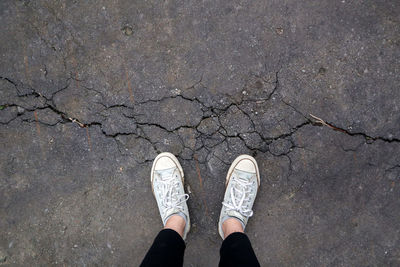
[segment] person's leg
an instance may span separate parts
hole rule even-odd
[[[153,192],[157,202],[161,216],[164,225],[164,229],[160,231],[142,262],[140,266],[146,267],[149,266],[182,266],[185,248],[185,244],[184,240],[190,228],[190,220],[186,202],[189,196],[184,192],[183,181],[183,173],[182,168],[177,159],[170,153],[161,153],[156,158],[153,164],[151,175],[151,180]]]
[[[241,155],[233,162],[228,172],[226,180],[227,187],[225,192],[223,204],[221,211],[218,229],[223,241],[220,251],[220,261],[219,266],[223,267],[226,266],[260,266],[252,247],[249,238],[244,234],[244,230],[249,218],[253,215],[252,207],[255,200],[260,181],[260,177],[257,163],[253,157],[246,155]]]
[[[185,246],[185,242],[182,238],[185,226],[186,223],[182,217],[178,215],[172,215],[167,221],[165,226],[163,230],[161,230],[155,239],[151,247],[147,253],[140,266],[142,267],[153,266],[169,266],[178,267],[183,266],[183,262]]]
[[[220,261],[219,266],[221,267],[230,266],[228,267],[237,266],[245,266],[247,267],[260,266],[252,247],[249,238],[244,234],[241,222],[234,218],[230,218],[225,220],[222,226],[225,237],[220,250]]]

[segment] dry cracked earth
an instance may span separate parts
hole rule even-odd
[[[187,240],[185,266],[217,266],[221,241],[216,230],[224,189],[224,178],[231,161],[241,153],[252,154],[259,163],[262,182],[247,231],[262,266],[400,266],[400,1],[359,1],[337,0],[305,1],[290,0],[252,1],[127,1],[22,1],[6,0],[0,2],[0,57],[0,264],[15,266],[29,265],[98,266],[138,266],[162,225],[150,185],[150,170],[153,158],[160,152],[168,151],[177,155],[185,171],[185,188],[190,196],[188,203],[193,226]]]

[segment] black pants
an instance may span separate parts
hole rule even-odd
[[[140,266],[142,267],[155,266],[180,267],[183,266],[183,262],[185,246],[185,243],[179,234],[173,230],[169,229],[164,229],[158,234]],[[231,233],[223,242],[220,251],[220,260],[219,265],[220,267],[231,266],[235,267],[244,266],[249,267],[260,266],[252,247],[250,241],[246,235],[242,233]]]

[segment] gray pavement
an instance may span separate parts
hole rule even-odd
[[[262,183],[247,230],[261,265],[268,266],[400,266],[400,1],[360,1],[338,0],[304,1],[293,0],[253,1],[22,1],[6,0],[0,2],[0,138],[0,265],[137,266],[161,227],[161,220],[150,188],[150,169],[153,158],[161,151],[173,152],[182,163],[185,173],[192,227],[187,239],[185,266],[217,266],[221,240],[216,230],[224,189],[224,178],[230,162],[241,153],[252,154],[259,163]]]

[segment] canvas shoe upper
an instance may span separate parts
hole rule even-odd
[[[226,189],[222,206],[218,227],[220,235],[224,240],[224,234],[222,230],[222,223],[229,218],[237,218],[241,223],[244,230],[249,218],[253,215],[252,209],[260,182],[260,177],[257,164],[254,158],[248,155],[241,155],[235,159],[228,171],[226,182]]]
[[[164,227],[167,220],[171,215],[177,214],[183,217],[186,222],[183,239],[185,239],[190,229],[190,221],[188,209],[186,201],[189,199],[189,195],[185,193],[183,184],[184,180],[184,176],[182,168],[178,160],[172,153],[165,152],[158,155],[154,160],[151,175],[152,189],[158,206]]]

